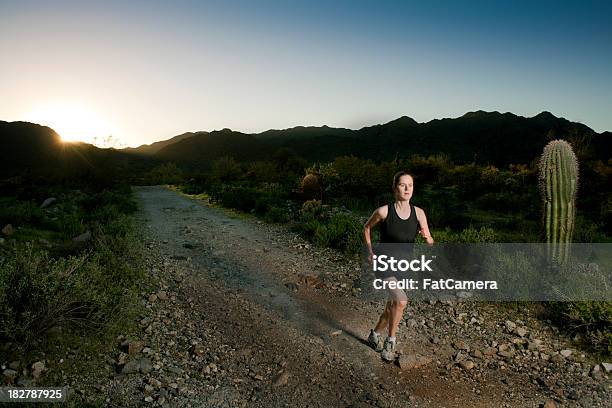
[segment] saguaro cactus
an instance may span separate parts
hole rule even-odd
[[[563,140],[555,140],[548,143],[545,147],[539,163],[539,181],[541,194],[543,201],[543,221],[546,234],[546,241],[549,245],[548,258],[562,264],[569,259],[569,250],[575,223],[575,202],[578,183],[578,162],[570,144]]]

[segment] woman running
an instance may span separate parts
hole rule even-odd
[[[423,210],[410,204],[410,199],[413,193],[413,176],[407,172],[401,171],[394,175],[392,188],[395,198],[394,202],[383,206],[375,210],[364,226],[364,235],[369,254],[368,258],[371,264],[374,255],[371,239],[371,229],[381,222],[380,237],[380,243],[414,243],[417,232],[432,246],[434,242],[429,230],[426,217]],[[392,362],[395,358],[396,333],[405,307],[407,303],[407,297],[404,291],[400,289],[387,289],[389,293],[389,298],[375,328],[370,331],[368,342],[376,351],[381,352],[382,359]],[[393,272],[381,273],[377,271],[377,277],[389,281],[396,281],[397,279]],[[383,344],[382,334],[386,327],[388,335]]]

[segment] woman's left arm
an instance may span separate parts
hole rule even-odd
[[[421,227],[421,229],[419,232],[421,236],[425,239],[428,245],[433,245],[434,243],[433,237],[432,237],[428,227],[426,216],[423,210],[417,207],[416,211],[417,219]]]

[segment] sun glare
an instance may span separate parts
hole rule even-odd
[[[63,142],[83,142],[98,145],[104,147],[111,147],[109,146],[102,146],[110,140],[115,140],[111,137],[113,133],[111,129],[101,117],[95,113],[87,109],[80,106],[76,106],[55,104],[51,105],[42,106],[32,111],[27,117],[28,121],[51,127],[59,134]]]

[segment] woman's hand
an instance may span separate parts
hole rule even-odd
[[[430,234],[429,236],[422,228],[419,232],[419,233],[426,241],[429,246],[432,246],[434,243],[434,241]]]
[[[374,254],[372,250],[370,250],[368,256],[368,263],[371,265],[373,265],[373,258],[375,254]]]

